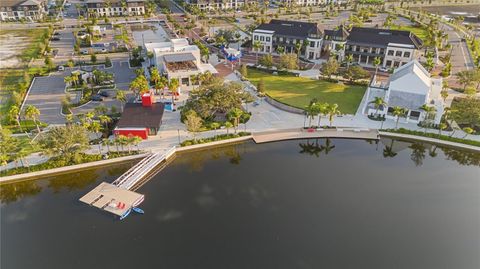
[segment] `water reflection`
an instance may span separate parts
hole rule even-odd
[[[443,153],[447,160],[451,160],[456,162],[459,164],[467,166],[472,165],[476,166],[480,166],[480,154],[472,151],[462,150],[423,143],[421,142],[409,142],[401,141],[390,139],[383,139],[382,141],[384,145],[383,153],[383,157],[388,158],[392,158],[396,156],[401,151],[407,148],[411,150],[410,157],[413,162],[416,166],[422,166],[425,159],[428,150],[428,155],[432,158],[436,158],[439,154],[438,150],[440,149]],[[397,146],[398,143],[404,144],[406,143],[410,144],[406,147],[402,147],[402,145]]]
[[[315,139],[315,142],[310,143],[310,140],[308,140],[304,143],[299,143],[301,150],[299,153],[305,153],[314,156],[319,157],[320,153],[325,153],[325,155],[328,155],[330,151],[334,149],[335,145],[332,144],[330,139],[326,137],[325,142],[325,143],[321,145],[318,141],[320,139]]]
[[[86,170],[79,173],[72,173],[67,176],[59,177],[49,180],[48,187],[53,190],[54,193],[58,193],[62,191],[62,189],[66,189],[68,191],[79,190],[95,182],[98,177],[97,170]]]
[[[197,151],[193,154],[189,154],[187,158],[179,158],[178,162],[188,162],[189,166],[191,172],[198,172],[202,170],[205,163],[209,160],[218,160],[225,156],[228,159],[230,164],[239,165],[242,159],[242,154],[245,154],[247,150],[246,147],[246,143],[232,145],[221,147],[213,148],[206,150]],[[179,157],[183,155],[183,153],[179,155]]]
[[[38,186],[36,181],[24,181],[10,184],[6,184],[0,185],[0,199],[1,203],[5,203],[7,204],[28,196],[33,196],[41,192],[42,188]]]

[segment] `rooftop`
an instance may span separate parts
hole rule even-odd
[[[161,124],[165,107],[164,103],[153,103],[151,107],[143,106],[142,103],[126,103],[124,110],[120,119],[117,125],[118,128],[159,128]]]
[[[1,1],[0,2],[0,6],[5,7],[12,7],[20,5],[39,5],[41,1],[33,0],[3,0]]]
[[[390,43],[402,44],[407,45],[412,45],[417,49],[421,48],[423,44],[421,40],[414,34],[408,31],[395,30],[385,29],[371,28],[357,27],[353,27],[348,38],[348,42],[363,44],[375,44],[380,45],[386,47]]]
[[[325,36],[332,37],[336,37],[341,40],[345,40],[348,38],[349,34],[349,32],[345,29],[343,25],[340,25],[337,29],[329,30],[324,30]]]
[[[179,53],[177,54],[172,54],[164,55],[163,57],[165,62],[169,63],[173,63],[190,61],[194,61],[196,60],[192,53]]]
[[[321,31],[318,29],[317,24],[313,23],[294,21],[279,20],[273,19],[269,23],[265,23],[258,26],[255,30],[261,30],[274,31],[275,34],[287,36],[300,37],[304,38],[311,34],[316,34],[321,35]]]

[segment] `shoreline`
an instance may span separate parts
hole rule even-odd
[[[200,150],[207,148],[239,143],[250,140],[254,141],[257,144],[301,139],[318,138],[359,139],[372,139],[370,133],[364,132],[365,137],[362,137],[362,133],[358,132],[355,137],[347,137],[343,135],[339,135],[340,132],[323,133],[318,131],[314,133],[298,132],[304,135],[291,136],[292,129],[255,133],[251,135],[230,139],[222,140],[213,142],[182,147],[177,147],[174,154]],[[102,166],[106,166],[134,160],[146,157],[149,153],[140,154],[80,164],[27,173],[0,177],[0,185],[27,180],[35,180],[54,175],[68,173],[78,170],[83,170]],[[432,138],[406,134],[394,133],[379,131],[376,139],[383,137],[401,139],[412,141],[418,141],[465,150],[473,151],[480,153],[480,147],[448,141]],[[275,137],[269,141],[256,142],[254,136],[265,135],[265,133],[272,134],[280,134],[280,137]],[[288,137],[282,137],[281,133],[289,133]]]

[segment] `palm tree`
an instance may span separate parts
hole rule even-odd
[[[347,54],[345,58],[347,65],[347,69],[348,69],[350,65],[353,61],[353,56],[352,54],[348,54],[348,56]]]
[[[142,139],[140,137],[136,136],[132,136],[128,138],[128,143],[134,145],[136,148],[137,146],[137,151],[139,151],[139,150],[138,146],[141,141],[142,143]],[[130,147],[129,150],[130,152]]]
[[[66,86],[70,86],[72,84],[73,80],[72,76],[65,76],[64,78],[64,82],[68,85]]]
[[[375,97],[373,101],[369,102],[369,103],[373,104],[375,109],[376,109],[375,115],[378,115],[378,112],[380,108],[384,109],[383,108],[386,104],[385,100],[383,98],[379,97]]]
[[[446,129],[448,126],[446,123],[442,122],[438,125],[439,133],[438,133],[440,137],[442,130]]]
[[[112,122],[112,118],[108,117],[110,116],[105,115],[102,115],[98,116],[98,118],[100,122],[100,123],[104,125],[105,130],[108,130],[108,123]]]
[[[328,104],[326,103],[317,103],[316,106],[316,108],[318,112],[318,122],[317,126],[320,127],[321,125],[321,118],[322,116],[327,114]]]
[[[116,92],[116,99],[121,102],[121,110],[123,113],[123,107],[126,102],[126,96],[124,91],[120,89],[119,88]]]
[[[216,122],[214,122],[210,124],[210,127],[214,129],[214,137],[216,137],[216,130],[220,127],[220,123]]]
[[[394,105],[392,114],[396,117],[397,117],[396,120],[395,130],[396,128],[397,130],[400,117],[405,117],[406,113],[406,110],[404,108],[397,106],[395,106]]]
[[[17,124],[21,132],[23,132],[22,129],[20,122],[19,111],[20,113],[18,106],[14,105],[12,105],[8,113],[9,117],[11,121],[15,121]]]
[[[107,147],[107,153],[111,152],[110,151],[110,145],[112,145],[112,141],[110,139],[106,138],[102,139],[102,145]]]
[[[73,114],[67,114],[65,115],[65,119],[67,123],[67,125],[74,123],[73,122]]]
[[[39,109],[32,105],[28,105],[25,110],[25,118],[33,120],[33,121],[36,126],[38,133],[40,133],[40,129],[38,124],[37,119],[40,114],[40,113]]]
[[[100,123],[97,121],[93,121],[89,126],[89,130],[97,135],[97,138],[100,138],[101,136],[102,127]],[[99,152],[101,152],[101,143],[98,143],[99,147]]]
[[[380,57],[375,57],[374,60],[373,65],[374,63],[375,69],[375,76],[377,75],[378,67],[381,63],[381,61]]]
[[[258,41],[254,41],[252,46],[253,48],[256,52],[256,63],[258,63],[258,51],[261,50],[259,49],[263,47],[261,43]]]
[[[424,120],[425,133],[427,132],[427,128],[429,124],[432,114],[433,113],[436,111],[435,107],[431,106],[429,106],[426,104],[425,104],[420,107],[421,110],[425,111],[426,114]]]
[[[341,113],[338,109],[338,105],[336,104],[332,104],[328,106],[328,108],[327,112],[329,117],[330,127],[332,127],[333,122],[335,114],[336,115],[342,114]]]
[[[233,109],[229,111],[228,116],[230,118],[234,120],[233,125],[235,133],[237,133],[237,129],[239,124],[240,118],[243,114],[243,111],[241,109],[237,108],[233,108]]]
[[[179,84],[179,80],[176,78],[172,78],[168,84],[168,87],[170,91],[172,94],[172,104],[174,107],[175,103],[175,101],[174,103],[178,90]]]
[[[309,120],[309,124],[308,127],[311,127],[312,125],[312,121],[314,118],[314,117],[318,115],[318,111],[317,106],[314,100],[312,100],[309,105],[305,107],[305,113]]]
[[[227,130],[227,135],[229,132],[229,128],[233,127],[233,125],[230,121],[226,121],[225,123],[225,127]]]
[[[278,46],[276,50],[277,53],[279,54],[283,54],[285,51],[285,47],[281,46]]]
[[[160,75],[158,69],[155,67],[154,66],[151,70],[151,76],[150,74],[151,81],[151,83],[152,81],[155,86],[157,83],[160,79]]]

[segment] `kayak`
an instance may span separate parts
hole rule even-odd
[[[127,210],[120,218],[120,220],[122,220],[128,216],[131,212],[131,209]]]
[[[134,207],[132,208],[134,212],[141,214],[144,214],[144,210],[141,210],[143,209],[136,207]]]

